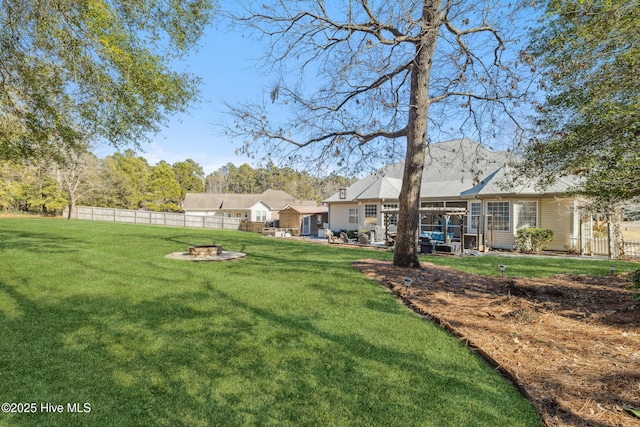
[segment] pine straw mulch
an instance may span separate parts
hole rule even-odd
[[[640,426],[640,421],[622,408],[640,408],[640,302],[633,300],[631,290],[624,289],[630,284],[625,277],[602,277],[579,275],[560,275],[545,279],[486,277],[425,263],[422,270],[396,268],[388,261],[361,260],[353,266],[385,286],[414,310],[431,318],[461,338],[511,380],[539,411],[545,424],[551,426]],[[405,276],[413,279],[408,290],[404,283]]]

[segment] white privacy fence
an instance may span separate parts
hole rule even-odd
[[[76,206],[71,216],[72,219],[138,224],[180,227],[198,228],[240,230],[241,218],[233,218],[218,216],[189,215],[174,213],[107,208]]]
[[[573,249],[578,250],[581,246],[582,250],[582,253],[588,255],[609,255],[609,251],[611,250],[611,257],[618,257],[622,255],[620,250],[613,244],[611,245],[611,249],[609,249],[609,238],[597,238],[593,237],[587,238],[583,238],[580,246],[579,243],[579,238],[572,238]],[[624,257],[640,257],[640,241],[624,241],[623,246]]]

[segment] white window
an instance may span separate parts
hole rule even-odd
[[[517,218],[516,229],[517,230],[524,228],[537,228],[537,221],[538,205],[536,201],[520,201],[515,204],[516,218]]]
[[[472,202],[470,205],[470,219],[469,228],[474,231],[478,231],[478,227],[480,223],[480,219],[482,214],[482,202]]]
[[[388,225],[393,225],[397,226],[398,222],[398,215],[396,214],[389,214],[388,217]],[[397,210],[399,206],[398,204],[384,204],[383,206],[383,210]]]
[[[487,221],[488,229],[498,231],[509,231],[510,227],[510,202],[487,202],[487,213],[488,217]]]
[[[365,225],[373,225],[373,226],[377,225],[377,205],[373,204],[365,204],[364,206],[365,218]]]
[[[349,224],[357,224],[359,223],[358,218],[358,209],[356,208],[349,208],[348,213],[349,220]]]
[[[266,211],[256,211],[256,222],[261,222],[266,221]]]

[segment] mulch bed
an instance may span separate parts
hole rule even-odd
[[[418,313],[426,315],[457,335],[510,379],[537,408],[545,424],[551,426],[640,426],[640,420],[627,412],[625,408],[640,408],[640,303],[632,298],[632,291],[625,289],[630,283],[625,276],[604,277],[580,275],[560,275],[545,279],[479,276],[424,262],[422,270],[395,268],[390,261],[363,260],[354,263],[354,267],[381,283]],[[412,278],[411,287],[405,288],[404,277]]]

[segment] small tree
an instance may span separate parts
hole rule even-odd
[[[76,149],[68,148],[56,156],[56,177],[66,196],[68,203],[68,211],[67,218],[71,218],[76,205],[83,197],[88,196],[91,191],[94,190],[97,184],[98,160],[95,155],[87,151],[86,147]]]
[[[634,272],[630,275],[629,279],[632,283],[633,284],[627,288],[633,290],[634,290],[633,298],[640,300],[640,269]]]
[[[152,168],[150,175],[145,198],[147,202],[147,208],[159,211],[179,211],[178,203],[180,199],[181,192],[180,185],[176,179],[173,171],[170,165],[164,161],[160,161],[156,166]]]
[[[186,193],[191,192],[200,193],[204,191],[204,170],[198,163],[191,159],[185,161],[173,163],[172,167],[175,177],[179,184],[180,188],[180,196],[179,205],[182,207]]]
[[[198,77],[169,69],[174,60],[183,58],[196,45],[210,19],[215,2],[210,0],[153,1],[91,0],[60,1],[41,0],[2,0],[0,6],[0,158],[27,158],[45,156],[59,151],[60,146],[71,148],[83,144],[87,135],[93,135],[117,145],[125,145],[148,139],[149,132],[157,131],[172,113],[183,111],[197,96]]]
[[[637,42],[640,19],[637,2],[625,0],[598,1],[592,0],[548,0],[546,12],[534,30],[531,53],[542,74],[540,85],[546,90],[546,98],[537,107],[535,135],[525,147],[526,155],[521,165],[522,173],[552,184],[559,176],[572,175],[581,177],[575,191],[594,200],[602,206],[594,212],[614,212],[617,204],[640,199],[640,105],[638,99],[640,84],[638,65],[640,58],[640,46]]]

